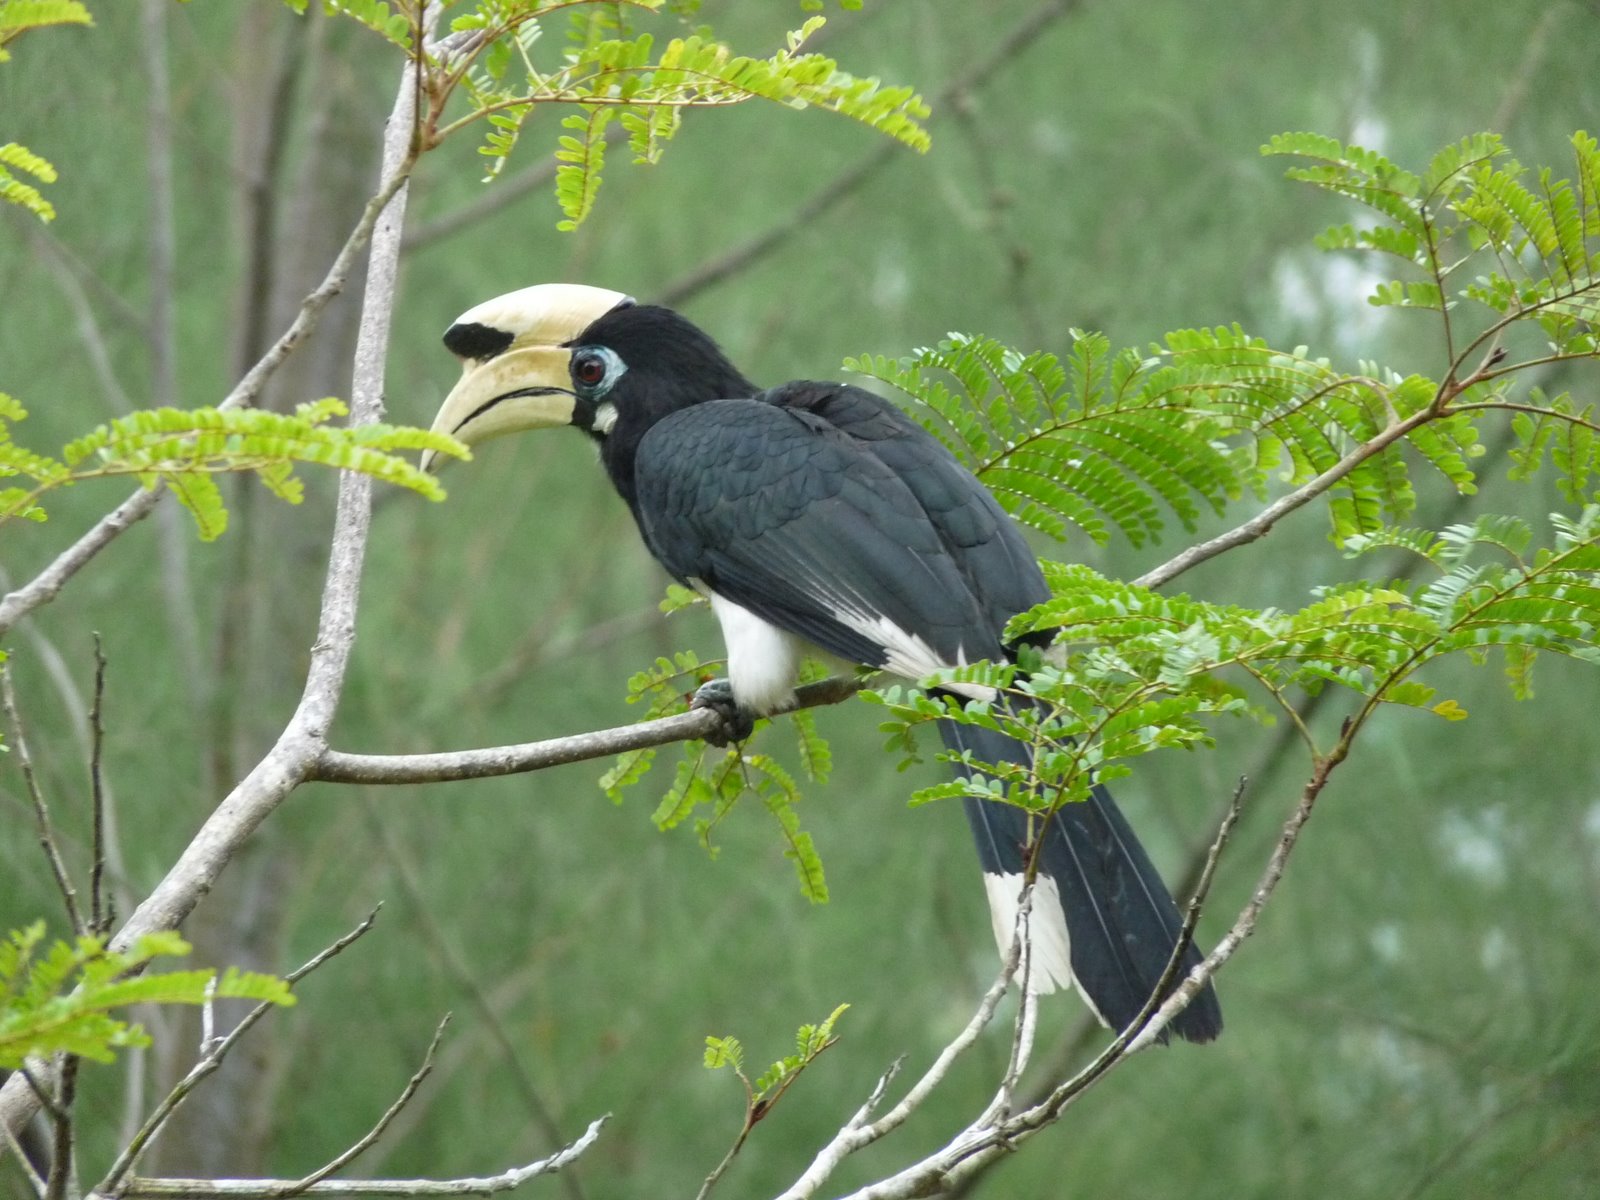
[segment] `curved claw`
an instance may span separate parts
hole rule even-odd
[[[753,732],[755,720],[754,715],[739,705],[734,697],[731,682],[725,678],[708,681],[697,690],[690,704],[691,709],[709,709],[721,717],[723,728],[715,734],[704,738],[708,743],[718,748],[724,748],[733,743],[747,740]]]

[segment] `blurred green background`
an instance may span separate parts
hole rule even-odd
[[[677,302],[758,381],[837,375],[847,354],[906,352],[956,329],[1064,351],[1074,325],[1140,344],[1172,328],[1237,321],[1275,342],[1437,374],[1443,350],[1428,320],[1367,307],[1368,265],[1315,252],[1311,236],[1348,213],[1256,153],[1273,132],[1305,128],[1364,143],[1414,168],[1443,143],[1485,127],[1503,132],[1522,161],[1567,167],[1566,135],[1600,115],[1600,15],[1592,3],[1448,2],[882,0],[831,18],[823,48],[853,71],[914,84],[936,102],[933,152],[922,158],[841,119],[759,105],[693,114],[658,168],[631,168],[615,153],[595,215],[567,236],[546,186],[452,230],[440,224],[484,195],[470,137],[428,158],[416,183],[387,390],[390,419],[427,425],[455,370],[436,337],[463,308],[529,282],[574,279]],[[795,1027],[848,1000],[841,1039],[754,1135],[723,1185],[726,1196],[771,1194],[793,1179],[899,1053],[917,1070],[964,1023],[996,964],[965,822],[953,808],[906,809],[903,798],[936,767],[900,775],[875,730],[876,711],[853,703],[819,714],[837,754],[833,783],[810,789],[801,814],[827,864],[832,903],[806,904],[769,819],[752,807],[722,824],[714,862],[685,830],[661,835],[648,820],[667,768],[615,807],[598,791],[599,762],[506,780],[399,789],[303,788],[271,819],[187,927],[204,961],[289,970],[383,901],[376,931],[304,985],[299,1007],[273,1016],[167,1134],[147,1172],[297,1175],[364,1133],[414,1068],[442,1011],[456,1012],[434,1080],[361,1169],[384,1174],[485,1174],[542,1154],[604,1111],[616,1116],[575,1172],[533,1186],[575,1198],[690,1195],[737,1134],[742,1090],[699,1064],[706,1034],[737,1034],[757,1064],[788,1051]],[[981,1196],[1591,1197],[1600,1177],[1600,697],[1591,671],[1545,664],[1532,702],[1512,703],[1495,666],[1434,677],[1472,713],[1465,725],[1389,712],[1336,776],[1259,931],[1219,979],[1229,1029],[1218,1045],[1145,1054],[978,1185]],[[46,451],[128,405],[215,403],[314,284],[366,198],[396,72],[383,44],[359,28],[266,3],[168,5],[95,3],[98,28],[29,35],[0,72],[0,130],[58,165],[55,224],[0,213],[0,386],[33,410],[18,438]],[[379,504],[338,748],[395,752],[519,741],[627,722],[626,676],[673,647],[721,652],[708,615],[657,615],[663,581],[578,435],[499,441],[447,477],[447,504],[389,495]],[[118,838],[112,866],[124,913],[151,887],[220,796],[270,744],[295,704],[315,623],[335,480],[313,473],[302,509],[233,486],[233,528],[205,546],[169,511],[123,538],[8,645],[41,776],[80,863],[86,833],[84,715],[96,629],[109,657],[107,765]],[[1203,932],[1209,944],[1248,897],[1307,767],[1273,730],[1223,727],[1217,751],[1144,764],[1120,796],[1170,879],[1193,857],[1242,771],[1252,774],[1245,824],[1223,865]],[[1298,605],[1315,584],[1395,566],[1341,559],[1312,511],[1181,581],[1207,599]],[[190,1061],[195,1030],[174,1014],[153,1014],[156,1050],[85,1074],[85,1171],[103,1167],[135,1101],[148,1105]],[[171,395],[148,329],[164,285],[151,274],[151,47],[169,58],[176,274]],[[960,1129],[1001,1072],[1009,1035],[997,1027],[907,1130],[847,1165],[832,1190],[878,1177]],[[0,928],[59,912],[11,763],[0,769]],[[48,525],[6,531],[1,562],[10,584],[25,580],[125,492],[107,483],[56,496]],[[355,301],[348,295],[269,392],[275,407],[347,392]],[[740,50],[766,53],[803,15],[790,0],[707,0],[701,15]],[[1131,577],[1185,544],[1177,527],[1162,547],[1040,545]],[[1476,508],[1539,516],[1562,503],[1539,488],[1508,489],[1491,459]],[[1079,1006],[1046,1007],[1039,1062],[1082,1050]],[[532,124],[502,189],[549,152],[556,119]],[[704,287],[694,273],[769,232],[773,247]],[[1421,519],[1458,520],[1456,500],[1428,480]],[[1543,381],[1593,393],[1594,376]]]

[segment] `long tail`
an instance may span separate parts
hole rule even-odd
[[[1102,1023],[1120,1031],[1136,1018],[1164,971],[1182,926],[1177,906],[1140,842],[1105,788],[1097,785],[1086,802],[1063,805],[1047,822],[1039,851],[1031,928],[1030,988],[1041,993],[1075,985]],[[965,802],[989,896],[996,938],[1003,950],[1011,944],[1030,836],[1030,818],[1036,834],[1039,819],[1012,805],[970,798]],[[1029,747],[1000,732],[941,720],[939,729],[947,747],[984,761],[1028,764]],[[1214,990],[1209,983],[1169,1027],[1193,1043],[1210,1041],[1220,1034],[1223,1016]],[[1201,952],[1191,943],[1182,959],[1183,974],[1200,962]]]

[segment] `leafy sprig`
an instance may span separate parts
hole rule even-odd
[[[802,49],[826,19],[816,15],[788,35],[782,48],[767,56],[739,55],[704,30],[669,39],[660,49],[652,32],[633,32],[623,14],[630,9],[652,11],[662,7],[661,0],[633,0],[568,17],[568,38],[557,47],[543,36],[542,18],[576,5],[548,0],[494,0],[453,18],[452,31],[468,41],[459,65],[438,68],[434,86],[436,106],[458,86],[470,106],[467,115],[431,126],[434,141],[481,120],[489,126],[479,151],[487,163],[486,180],[499,174],[527,123],[544,105],[561,104],[577,109],[563,119],[557,151],[556,197],[564,215],[559,227],[572,230],[590,213],[601,182],[609,130],[614,120],[624,133],[635,163],[654,163],[679,127],[682,110],[694,107],[720,107],[760,99],[795,108],[815,107],[850,118],[920,151],[930,144],[922,122],[929,108],[913,90],[850,75],[831,58]]]
[[[1483,416],[1512,412],[1514,478],[1524,478],[1550,455],[1569,500],[1592,498],[1600,459],[1594,406],[1533,390],[1526,398],[1513,395],[1509,375],[1531,367],[1595,357],[1600,301],[1600,154],[1594,138],[1580,131],[1572,140],[1576,168],[1570,180],[1541,168],[1532,184],[1495,135],[1478,134],[1440,152],[1419,175],[1371,151],[1312,134],[1281,134],[1262,150],[1310,160],[1287,174],[1367,206],[1381,222],[1336,224],[1318,239],[1325,249],[1379,254],[1405,263],[1412,277],[1385,281],[1371,295],[1372,304],[1433,311],[1441,322],[1447,360],[1438,378],[1400,375],[1370,363],[1345,371],[1301,348],[1279,350],[1235,327],[1178,331],[1145,351],[1112,348],[1103,335],[1074,331],[1071,355],[1025,354],[989,338],[957,334],[904,358],[861,357],[845,365],[909,396],[911,413],[962,457],[1019,519],[1059,538],[1074,526],[1101,543],[1117,530],[1136,545],[1162,538],[1169,513],[1185,528],[1247,494],[1263,495],[1272,475],[1299,486],[1336,472],[1326,491],[1334,540],[1372,534],[1411,515],[1415,506],[1414,462],[1427,465],[1460,492],[1474,490]],[[1501,349],[1501,339],[1519,323],[1539,329],[1549,350],[1517,361]]]
[[[58,177],[55,167],[48,161],[18,142],[0,143],[0,201],[17,205],[45,221],[54,220],[55,208],[44,196],[37,185],[55,183]],[[76,0],[0,0],[0,64],[10,60],[9,44],[26,32],[46,27],[72,24],[89,25],[93,23],[88,9]],[[36,183],[18,177],[18,173],[32,178]]]
[[[1168,596],[1102,576],[1084,565],[1046,564],[1054,598],[1013,619],[1008,635],[1051,633],[1054,662],[963,667],[956,682],[993,688],[995,698],[959,701],[948,695],[891,689],[874,697],[888,712],[883,728],[903,751],[917,728],[939,719],[1000,729],[1036,748],[1031,764],[987,763],[948,753],[939,756],[974,773],[918,791],[913,802],[971,795],[1047,810],[1083,798],[1092,784],[1126,774],[1133,759],[1160,749],[1208,745],[1217,715],[1277,713],[1295,722],[1315,759],[1331,754],[1298,720],[1297,701],[1333,685],[1353,694],[1358,724],[1386,704],[1420,708],[1452,721],[1468,715],[1456,699],[1441,696],[1423,676],[1437,661],[1458,654],[1480,664],[1499,653],[1515,696],[1532,695],[1531,668],[1538,654],[1555,653],[1600,665],[1600,505],[1590,504],[1577,517],[1551,514],[1551,543],[1529,554],[1532,532],[1520,518],[1489,515],[1439,531],[1395,530],[1351,539],[1350,555],[1397,547],[1426,559],[1438,576],[1416,584],[1355,581],[1324,589],[1313,602],[1294,612],[1216,605],[1182,595]]]
[[[736,1036],[707,1036],[703,1060],[707,1070],[731,1070],[744,1086],[746,1102],[745,1120],[738,1141],[729,1155],[730,1160],[756,1123],[765,1117],[805,1070],[824,1052],[836,1043],[835,1027],[839,1019],[849,1008],[850,1004],[840,1004],[821,1023],[801,1025],[796,1033],[796,1051],[775,1061],[752,1083],[744,1068],[744,1047]]]
[[[693,817],[694,834],[711,857],[719,853],[714,836],[719,825],[746,798],[757,800],[777,824],[786,858],[793,862],[802,893],[814,903],[825,903],[829,895],[822,863],[811,835],[801,827],[796,807],[802,796],[794,776],[773,757],[739,745],[720,751],[699,740],[685,743],[672,782],[654,808],[651,820],[663,831],[674,829]],[[712,675],[720,660],[702,661],[693,652],[683,651],[630,677],[628,702],[645,705],[645,721],[687,710],[695,688]],[[641,782],[654,764],[657,750],[649,748],[623,753],[601,779],[601,786],[615,802],[621,802],[627,789]],[[831,764],[831,752],[807,714],[795,714],[802,766],[811,780],[825,779]],[[684,606],[683,588],[662,605]]]
[[[12,441],[9,425],[27,415],[17,400],[0,394],[0,476],[22,476],[33,484],[0,489],[0,523],[13,518],[45,519],[37,500],[47,491],[91,479],[133,475],[149,486],[165,482],[190,512],[203,541],[217,537],[226,529],[227,513],[214,474],[252,472],[273,494],[293,504],[302,501],[304,484],[294,473],[295,464],[315,464],[357,471],[437,500],[445,495],[434,477],[399,455],[402,451],[431,450],[466,458],[466,449],[450,437],[419,429],[376,424],[351,428],[327,424],[347,412],[343,402],[331,398],[300,405],[291,415],[250,409],[154,409],[137,412],[100,426],[65,446],[58,458],[34,453]]]
[[[209,969],[139,974],[157,958],[187,955],[191,947],[175,933],[146,934],[126,953],[109,950],[101,938],[84,936],[72,942],[58,941],[44,949],[45,924],[38,922],[0,941],[0,1067],[14,1069],[32,1056],[68,1053],[103,1062],[112,1061],[117,1049],[150,1044],[142,1028],[115,1014],[133,1004],[203,1004],[214,998],[240,998],[285,1005],[296,1003],[285,980],[230,968],[220,975]]]

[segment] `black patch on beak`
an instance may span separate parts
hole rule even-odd
[[[468,322],[453,324],[444,334],[442,338],[445,347],[458,358],[482,361],[493,357],[505,351],[514,339],[514,334],[481,324]]]

